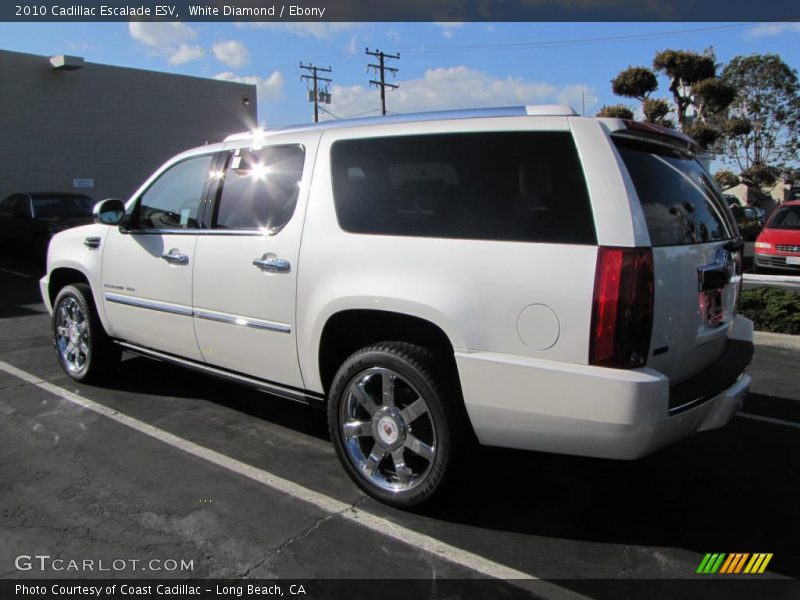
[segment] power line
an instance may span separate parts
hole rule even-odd
[[[753,29],[766,23],[739,23],[726,25],[673,30],[668,31],[599,37],[579,38],[538,42],[525,42],[505,44],[483,44],[436,46],[418,46],[400,47],[399,51],[418,53],[451,53],[458,52],[511,51],[531,49],[543,49],[617,42],[635,41],[669,37],[699,35],[706,33]],[[360,55],[359,50],[340,53],[322,55],[312,58],[313,61],[327,61],[333,66],[339,66],[356,62],[358,60],[341,60]],[[287,63],[281,65],[264,68],[265,72],[286,69],[297,63]]]
[[[319,77],[318,72],[331,73],[332,71],[331,67],[325,68],[317,67],[311,64],[305,66],[301,61],[300,68],[308,70],[312,75],[301,75],[301,80],[313,80],[313,98],[311,98],[314,104],[314,121],[315,123],[319,121],[319,111],[320,93],[318,87],[318,82],[325,82],[325,86],[332,82],[332,79],[324,77]],[[325,92],[327,103],[330,103],[330,96]]]
[[[394,84],[385,83],[385,71],[389,72],[395,77],[399,69],[385,66],[385,59],[391,59],[400,60],[400,54],[395,55],[387,54],[379,50],[371,51],[366,47],[365,54],[378,58],[379,64],[368,64],[368,68],[374,68],[380,77],[379,81],[370,80],[370,84],[380,88],[381,106],[382,115],[386,115],[386,111],[385,90],[387,87],[391,89],[396,89],[400,86]]]
[[[706,33],[755,28],[764,24],[742,23],[738,24],[715,26],[658,32],[623,34],[611,36],[576,38],[564,40],[560,40],[498,44],[483,44],[432,46],[400,47],[401,51],[408,52],[459,52],[468,51],[519,50],[543,48],[553,48],[580,45],[587,45],[601,43],[620,42],[685,35],[694,35]]]

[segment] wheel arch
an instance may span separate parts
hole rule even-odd
[[[326,321],[321,333],[318,352],[318,366],[320,379],[324,393],[328,391],[338,368],[350,355],[362,348],[381,341],[400,341],[419,345],[434,351],[451,371],[458,386],[458,375],[454,355],[454,345],[443,329],[431,321],[420,317],[392,311],[369,309],[346,309],[332,314]]]
[[[49,275],[48,294],[52,307],[58,294],[65,286],[77,283],[83,283],[90,286],[91,290],[91,284],[89,278],[81,271],[77,269],[69,267],[59,267],[54,269]]]

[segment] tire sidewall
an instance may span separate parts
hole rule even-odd
[[[428,364],[418,364],[418,356],[412,356],[410,361],[403,357],[401,353],[388,348],[371,347],[356,353],[346,360],[340,368],[331,385],[328,404],[328,422],[330,434],[338,457],[351,479],[367,493],[385,503],[403,508],[412,508],[422,503],[437,492],[444,482],[448,473],[452,449],[452,438],[449,421],[446,414],[443,393],[431,370],[427,376]],[[396,372],[410,383],[423,397],[428,407],[436,437],[436,455],[430,470],[423,481],[412,489],[398,492],[392,492],[378,487],[364,477],[347,452],[341,430],[340,415],[345,393],[354,379],[364,372],[375,367],[383,367]]]
[[[82,291],[75,286],[67,285],[59,292],[54,303],[52,322],[53,338],[59,362],[62,368],[68,376],[77,381],[82,381],[91,375],[97,343],[95,332],[95,315],[92,307]],[[78,371],[71,371],[65,363],[58,345],[57,323],[58,313],[62,302],[69,298],[75,299],[86,316],[88,332],[89,351],[83,368]]]

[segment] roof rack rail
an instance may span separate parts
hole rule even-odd
[[[569,105],[553,104],[545,105],[528,105],[524,106],[434,111],[398,114],[376,117],[347,118],[300,125],[275,127],[233,134],[225,138],[225,142],[237,141],[250,138],[256,132],[260,135],[268,135],[273,133],[319,129],[333,129],[354,126],[366,126],[384,124],[420,122],[439,120],[449,120],[479,118],[530,116],[579,116]]]

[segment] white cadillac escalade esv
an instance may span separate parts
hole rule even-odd
[[[725,425],[740,407],[751,381],[745,373],[753,355],[752,322],[735,314],[741,281],[741,243],[732,215],[694,154],[694,142],[679,133],[636,122],[579,117],[566,106],[533,106],[342,121],[245,133],[180,154],[166,163],[126,202],[106,199],[95,207],[96,223],[55,235],[40,290],[51,312],[58,361],[72,378],[86,382],[109,372],[124,350],[185,366],[298,401],[326,404],[331,437],[345,470],[363,490],[386,503],[412,508],[432,498],[458,463],[460,451],[473,439],[488,445],[621,459],[635,459],[695,432]]]

